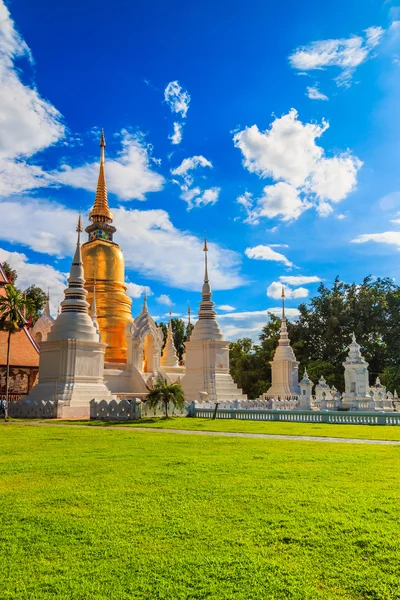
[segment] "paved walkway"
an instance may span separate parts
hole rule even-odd
[[[6,426],[21,425],[34,426],[79,428],[86,427],[91,427],[92,429],[109,430],[115,429],[122,431],[147,432],[186,435],[229,437],[249,438],[262,439],[271,439],[295,441],[318,442],[338,443],[361,444],[386,445],[400,445],[400,441],[386,440],[359,439],[355,438],[345,438],[313,436],[283,435],[247,433],[231,432],[220,432],[174,429],[167,429],[146,427],[120,426],[113,425],[108,427],[84,425],[65,424],[48,421],[10,422]]]

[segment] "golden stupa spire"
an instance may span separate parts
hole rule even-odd
[[[97,186],[96,194],[93,208],[89,214],[89,218],[92,222],[103,223],[112,223],[112,214],[109,209],[105,173],[105,147],[106,145],[104,133],[104,129],[102,129],[100,141],[100,167]]]

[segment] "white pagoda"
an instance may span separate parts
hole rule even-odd
[[[57,417],[67,419],[90,418],[90,400],[111,400],[112,396],[104,381],[104,362],[105,344],[101,343],[97,328],[88,312],[89,305],[86,299],[87,292],[84,287],[85,283],[80,243],[81,219],[79,217],[77,246],[73,260],[64,299],[61,304],[61,311],[51,328],[46,340],[41,342],[38,382],[31,391],[28,400],[53,401],[57,404]]]
[[[225,340],[216,318],[208,274],[207,252],[208,253],[207,241],[205,239],[204,243],[205,261],[205,269],[204,282],[202,288],[202,299],[200,303],[199,317],[190,336],[190,340],[186,342],[186,372],[182,379],[182,384],[187,402],[203,400],[211,402],[219,402],[235,400],[243,401],[248,399],[233,381],[229,371],[229,341]]]

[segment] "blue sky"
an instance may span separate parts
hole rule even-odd
[[[161,318],[170,310],[184,316],[188,300],[196,312],[202,280],[202,239],[205,229],[210,243],[210,277],[221,324],[229,340],[249,334],[256,339],[270,310],[279,309],[280,285],[286,284],[288,313],[295,318],[297,305],[313,295],[321,279],[329,285],[337,274],[347,282],[360,281],[365,275],[399,277],[400,219],[400,6],[391,1],[356,0],[325,3],[315,1],[277,3],[268,1],[140,2],[63,2],[15,0],[0,2],[0,260],[8,260],[19,270],[21,287],[34,283],[50,288],[54,313],[63,289],[75,238],[75,223],[80,209],[86,219],[93,201],[98,169],[98,136],[102,125],[106,133],[106,174],[117,233],[114,238],[124,251],[128,289],[133,299],[133,316],[139,314],[143,289],[148,289],[150,313]]]

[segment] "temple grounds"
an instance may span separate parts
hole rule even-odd
[[[2,517],[0,532],[0,587],[2,599],[172,599],[360,599],[400,599],[400,497],[400,447],[195,436],[118,430],[110,426],[67,427],[33,426],[12,423],[0,426],[2,452],[0,486]],[[321,425],[229,422],[229,428],[251,426],[252,431],[283,428],[304,429],[311,435],[310,427],[319,427],[315,435],[322,435]],[[398,430],[388,427],[326,426],[332,435],[355,437],[355,431],[393,433]],[[228,424],[187,418],[184,424],[220,428]],[[177,418],[173,426],[183,427]]]

